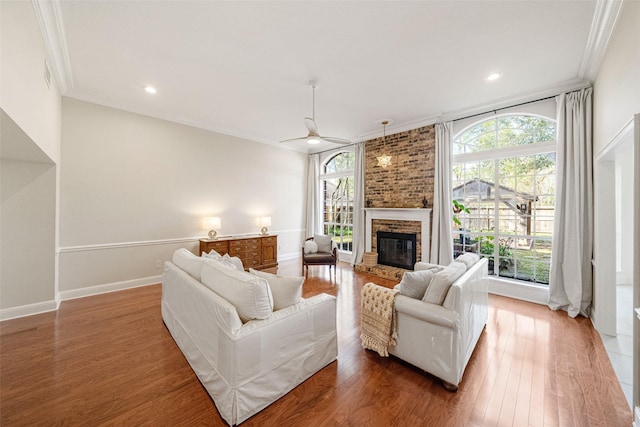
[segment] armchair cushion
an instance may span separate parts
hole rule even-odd
[[[332,243],[331,236],[327,235],[323,235],[315,234],[314,236],[314,240],[315,242],[318,246],[318,252],[325,252],[327,253],[332,252]]]
[[[190,275],[190,276],[199,281],[201,280],[201,271],[203,267],[205,259],[201,257],[195,255],[185,248],[180,248],[174,252],[172,260],[174,261],[172,262]]]
[[[434,274],[433,270],[420,270],[422,271],[405,272],[398,287],[400,294],[412,298],[421,300],[424,296],[433,278]]]
[[[249,268],[249,274],[266,279],[269,285],[273,298],[273,307],[274,311],[291,306],[300,302],[302,294],[302,288],[305,278],[303,277],[286,277],[256,270]]]
[[[441,271],[437,272],[433,277],[430,284],[423,297],[423,301],[434,304],[442,305],[446,297],[452,283],[465,273],[466,267],[464,263],[454,261]]]

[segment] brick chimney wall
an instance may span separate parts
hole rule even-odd
[[[382,137],[366,141],[365,149],[366,153],[365,166],[365,206],[373,208],[416,208],[423,207],[422,200],[426,197],[428,204],[427,208],[433,208],[433,193],[435,162],[435,130],[433,125],[385,136],[384,142]],[[392,156],[392,164],[385,169],[377,165],[377,157],[384,154]]]

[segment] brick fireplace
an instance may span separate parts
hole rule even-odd
[[[433,126],[427,126],[366,141],[365,176],[365,220],[366,224],[365,247],[366,252],[376,251],[376,231],[384,231],[404,233],[416,233],[417,245],[417,260],[428,261],[430,244],[430,219],[433,202],[433,183],[435,168],[435,130]],[[394,267],[384,266],[366,267],[360,263],[354,268],[382,277],[400,280],[406,270]],[[377,157],[384,153],[392,157],[392,164],[386,168],[377,167]],[[425,201],[428,208],[424,208]]]

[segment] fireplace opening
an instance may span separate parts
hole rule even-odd
[[[416,260],[416,233],[399,233],[378,231],[376,234],[377,241],[378,263],[379,264],[406,269],[413,270]]]

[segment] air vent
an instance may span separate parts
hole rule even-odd
[[[51,73],[46,59],[45,58],[44,65],[44,79],[47,86],[50,90],[51,84]]]

